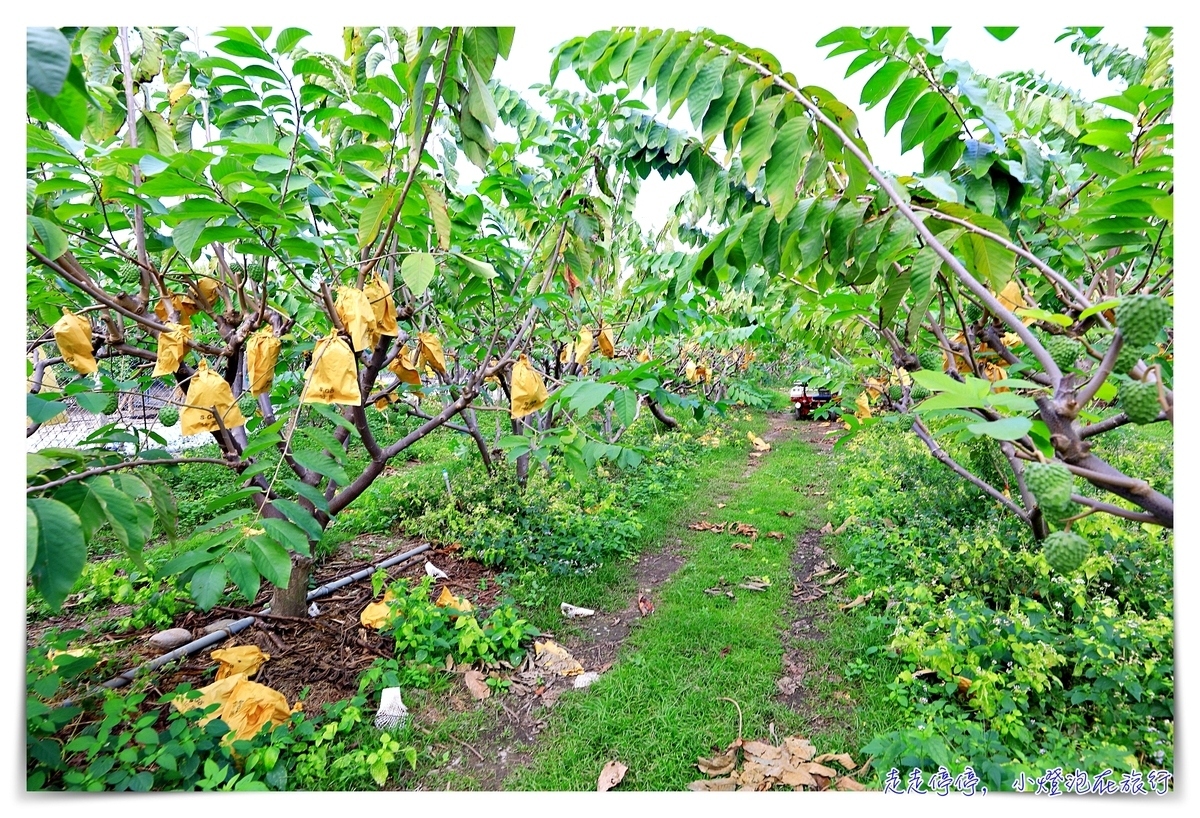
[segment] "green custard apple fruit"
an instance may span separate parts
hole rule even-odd
[[[973,324],[979,321],[983,315],[983,311],[981,307],[973,302],[968,302],[964,310],[964,315],[967,321]]]
[[[915,401],[923,400],[928,397],[930,393],[928,389],[919,385],[914,385],[911,390],[910,393],[911,398]]]
[[[179,412],[177,408],[173,406],[164,406],[159,410],[158,417],[159,423],[166,427],[173,427],[179,420]]]
[[[103,409],[102,415],[112,415],[118,413],[119,405],[118,395],[115,393],[109,393],[107,401]]]
[[[1157,296],[1145,294],[1138,294],[1121,297],[1115,309],[1116,323],[1127,343],[1133,347],[1140,348],[1152,342],[1171,317],[1171,307],[1166,301]]]
[[[1141,425],[1155,422],[1161,410],[1158,395],[1157,384],[1134,381],[1130,379],[1120,386],[1118,396],[1120,406],[1133,423]]]
[[[1064,531],[1057,531],[1050,534],[1043,543],[1043,553],[1050,566],[1059,574],[1066,575],[1078,570],[1091,551],[1090,543],[1082,537],[1075,533]]]
[[[238,406],[243,415],[248,418],[253,416],[258,411],[258,403],[256,398],[251,393],[247,392],[238,398]]]
[[[903,390],[901,386],[897,384],[893,384],[888,389],[888,396],[893,401],[897,401],[901,400],[903,394]]]
[[[920,353],[918,357],[922,369],[933,371],[943,371],[945,364],[945,358],[942,352],[934,350],[927,350]]]
[[[1062,370],[1072,367],[1083,351],[1083,345],[1077,340],[1064,336],[1051,336],[1045,343],[1045,347],[1057,366]]]
[[[1043,509],[1061,510],[1069,507],[1072,502],[1071,497],[1074,491],[1074,475],[1060,462],[1051,462],[1049,463],[1033,463],[1025,468],[1025,477],[1028,488]]]

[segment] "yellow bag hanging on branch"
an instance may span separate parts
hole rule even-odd
[[[218,301],[219,291],[219,283],[211,277],[203,276],[198,279],[195,283],[196,289],[211,308],[216,309]]]
[[[642,351],[638,354],[636,359],[638,363],[645,363],[651,360],[651,354],[648,348]]]
[[[377,333],[382,336],[396,337],[399,332],[395,307],[391,292],[377,273],[372,276],[372,280],[364,289],[364,293],[371,305],[375,319]]]
[[[74,314],[64,309],[63,314],[52,328],[55,340],[66,363],[81,374],[87,375],[95,373],[99,367],[94,359],[91,338],[91,324],[86,318]]]
[[[612,332],[610,327],[602,327],[598,339],[599,347],[602,354],[609,358],[613,358],[615,351],[614,342]]]
[[[418,336],[418,351],[417,370],[421,370],[427,364],[442,375],[446,375],[447,371],[444,353],[440,340],[430,332],[420,332]]]
[[[697,378],[697,366],[690,360],[688,360],[685,365],[685,376],[688,381],[695,382]]]
[[[338,290],[335,308],[343,326],[350,336],[353,349],[355,352],[374,346],[373,339],[379,337],[374,313],[369,300],[363,291],[342,285]]]
[[[581,367],[588,361],[593,344],[594,338],[592,332],[587,327],[581,327],[578,339],[575,345],[575,360]]]
[[[256,397],[269,392],[273,384],[274,373],[282,344],[270,327],[263,327],[248,338],[246,344],[246,362],[251,394]]]
[[[533,369],[526,355],[521,355],[513,367],[511,381],[511,418],[520,418],[539,410],[547,401],[549,396],[541,375]]]
[[[171,299],[178,314],[179,323],[184,326],[191,326],[191,316],[200,311],[199,307],[195,301],[189,297],[185,296],[172,295]],[[163,299],[155,306],[154,311],[159,321],[164,323],[168,321],[169,317],[165,299]]]
[[[402,382],[415,386],[421,386],[420,372],[412,362],[412,352],[406,347],[402,347],[387,369],[397,375]]]
[[[167,331],[159,332],[156,365],[151,377],[160,377],[166,375],[172,375],[178,370],[187,350],[187,343],[191,338],[191,327],[172,323],[166,323]]]
[[[181,413],[182,435],[187,436],[205,432],[219,431],[220,427],[211,409],[219,413],[226,430],[245,425],[245,419],[233,397],[230,385],[217,373],[209,369],[206,360],[202,360],[189,381],[185,405]]]
[[[313,351],[312,362],[305,374],[305,385],[300,398],[300,403],[313,403],[361,405],[362,399],[357,379],[356,357],[345,340],[340,337],[335,330],[328,336],[318,341]]]

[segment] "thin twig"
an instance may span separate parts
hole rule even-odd
[[[726,697],[719,697],[718,700],[728,701],[734,704],[737,709],[739,719],[738,734],[738,743],[740,744],[743,738],[743,715],[740,706],[736,700]]]

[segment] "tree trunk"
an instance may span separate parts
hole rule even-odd
[[[292,568],[287,588],[275,587],[271,604],[271,612],[276,615],[302,618],[307,616],[307,599],[309,579],[313,564],[313,559],[296,554],[292,554]]]

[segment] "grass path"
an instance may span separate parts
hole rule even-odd
[[[545,733],[538,738],[531,763],[515,771],[504,783],[509,790],[593,790],[602,765],[615,758],[630,768],[620,788],[638,790],[680,790],[697,777],[695,758],[725,746],[738,735],[738,713],[727,697],[741,704],[745,737],[766,736],[772,724],[780,737],[805,730],[805,719],[779,700],[776,685],[783,663],[782,634],[787,625],[792,584],[790,559],[802,533],[821,526],[825,497],[791,490],[794,485],[823,484],[831,465],[826,456],[799,438],[796,425],[776,416],[771,419],[772,451],[757,459],[733,449],[698,466],[691,500],[671,509],[664,534],[676,538],[686,561],[659,592],[657,610],[629,635],[614,666],[585,692],[564,694]],[[749,550],[734,549],[732,544],[752,541],[746,536],[690,530],[687,524],[702,520],[751,525],[760,533]],[[764,592],[738,588],[751,577],[766,577],[770,583]],[[712,588],[729,588],[735,597],[705,592]],[[780,531],[782,540],[766,536]],[[754,423],[762,434],[763,420]],[[857,749],[827,747],[832,751]]]

